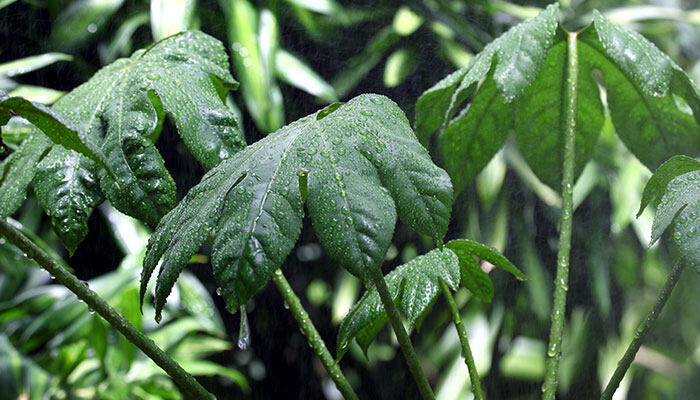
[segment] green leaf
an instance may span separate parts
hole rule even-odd
[[[593,25],[579,36],[579,57],[583,64],[601,71],[605,82],[608,103],[613,123],[620,138],[635,156],[650,169],[654,169],[671,156],[700,149],[700,109],[697,91],[680,68],[654,45],[639,34],[613,24],[598,12],[594,12]],[[688,104],[695,117],[687,109]]]
[[[514,127],[520,151],[533,171],[541,181],[556,190],[560,190],[564,155],[566,107],[566,62],[568,55],[566,33],[560,29],[550,49],[546,62],[537,78],[517,101],[517,109],[514,121]],[[592,77],[593,66],[586,62],[586,53],[579,50],[580,63],[577,84],[576,133],[575,154],[575,179],[579,176],[592,155],[604,121],[603,107],[598,88]]]
[[[92,161],[79,153],[52,144],[40,135],[31,135],[19,149],[0,186],[1,212],[8,214],[16,211],[26,194],[26,187],[32,179],[39,203],[53,219],[53,226],[71,251],[80,243],[87,232],[87,217],[90,210],[102,201],[103,194],[121,211],[154,225],[175,203],[175,185],[153,143],[159,132],[165,113],[170,113],[185,144],[206,169],[210,169],[242,147],[244,143],[233,116],[219,96],[218,87],[234,88],[237,84],[228,71],[227,57],[221,43],[200,32],[185,32],[160,41],[145,50],[138,50],[130,59],[121,59],[100,70],[95,76],[57,101],[52,110],[77,127],[87,142],[100,144],[108,166],[118,178],[99,172]]]
[[[415,56],[412,52],[405,48],[402,48],[395,51],[388,57],[385,65],[383,81],[385,86],[391,88],[399,85],[409,76],[413,73],[416,67]]]
[[[159,260],[163,259],[156,288],[156,309],[160,311],[175,281],[187,262],[210,234],[214,235],[212,263],[220,291],[230,311],[234,312],[262,287],[291,251],[300,233],[304,211],[302,193],[307,193],[306,206],[317,236],[332,258],[357,276],[367,280],[369,268],[378,268],[383,261],[391,239],[397,214],[406,223],[419,232],[440,240],[445,235],[452,205],[452,188],[447,174],[432,163],[427,152],[418,142],[401,110],[389,99],[376,95],[361,95],[343,105],[336,104],[292,123],[236,154],[209,172],[161,222],[149,242],[142,275],[141,296],[145,293],[147,283]]]
[[[105,157],[97,147],[85,137],[68,121],[58,114],[41,104],[35,103],[19,97],[9,97],[0,90],[0,125],[4,125],[9,120],[10,116],[15,115],[21,116],[38,128],[50,139],[55,143],[60,145],[67,149],[73,150],[82,154],[90,158],[108,171],[111,171],[106,161]]]
[[[51,39],[54,45],[59,48],[68,50],[76,48],[81,46],[94,37],[97,32],[103,28],[122,5],[125,0],[78,0],[63,8],[58,16],[52,25]]]
[[[564,93],[570,44],[576,48],[578,69],[575,85],[576,116],[575,176],[580,174],[592,156],[605,119],[599,86],[604,86],[611,117],[620,138],[636,157],[649,168],[656,168],[662,161],[675,154],[700,149],[700,92],[685,73],[665,55],[641,35],[613,24],[598,12],[593,12],[593,24],[577,33],[571,34],[558,27],[558,8],[550,6],[537,16],[513,28],[487,46],[465,67],[449,75],[423,94],[416,104],[416,130],[422,143],[427,144],[435,131],[444,126],[444,131],[439,140],[446,168],[453,179],[457,193],[468,184],[502,146],[510,130],[514,129],[521,153],[540,181],[559,190],[564,149],[564,133],[568,96]],[[461,104],[471,98],[467,108],[452,119]]]
[[[0,64],[0,76],[11,77],[28,73],[42,68],[59,61],[72,61],[73,57],[67,54],[53,52],[55,53],[47,53],[15,60]]]
[[[416,321],[420,320],[434,302],[440,290],[440,278],[453,290],[457,290],[460,278],[459,261],[456,255],[449,249],[443,250],[435,249],[396,268],[385,277],[392,299],[407,320],[409,327],[413,327]],[[367,348],[386,321],[387,316],[376,288],[369,288],[359,301],[355,303],[343,320],[339,328],[337,344],[337,358],[340,359],[346,352],[352,340],[356,338],[366,353]]]
[[[500,253],[496,249],[478,242],[466,239],[459,239],[448,242],[445,246],[457,254],[460,259],[464,259],[470,256],[475,256],[496,266],[510,273],[520,280],[527,280],[527,277],[504,256]]]
[[[499,91],[508,103],[518,96],[533,82],[544,63],[549,48],[554,40],[559,14],[557,5],[550,5],[536,17],[519,24],[488,45],[466,66],[451,74],[423,93],[416,104],[416,130],[421,142],[426,143],[429,137],[449,119],[459,105],[476,90],[479,83],[485,79],[489,71],[493,68],[493,78]]]
[[[659,239],[668,226],[673,222],[673,239],[680,250],[682,257],[700,273],[700,243],[697,239],[700,228],[698,217],[700,210],[700,163],[677,158],[662,165],[650,180],[644,193],[651,184],[650,191],[662,191],[661,199],[651,200],[658,204],[652,227],[652,243]]]
[[[284,124],[284,111],[281,91],[274,78],[275,70],[275,60],[279,35],[277,23],[274,15],[268,10],[264,10],[259,13],[247,0],[232,0],[228,6],[228,16],[227,21],[229,42],[231,46],[233,63],[237,76],[242,83],[241,92],[248,111],[251,115],[258,129],[265,133],[273,132]]]
[[[667,189],[668,184],[675,178],[681,175],[700,169],[700,163],[694,159],[683,155],[672,157],[661,165],[650,178],[643,191],[640,207],[636,217],[639,217],[647,206],[651,203],[657,209],[660,202]]]

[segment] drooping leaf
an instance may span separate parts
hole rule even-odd
[[[598,12],[594,12],[593,24],[579,36],[579,59],[587,68],[601,71],[606,88],[608,105],[617,134],[633,154],[650,169],[655,169],[665,160],[676,154],[700,150],[700,98],[695,87],[684,72],[674,62],[640,34],[613,24]]]
[[[88,142],[100,144],[109,167],[118,178],[118,183],[109,175],[99,172],[92,161],[81,154],[58,146],[54,146],[40,134],[32,134],[19,149],[0,186],[3,213],[11,214],[18,208],[25,196],[27,184],[32,180],[40,204],[53,219],[54,227],[71,251],[82,241],[87,229],[86,223],[89,210],[102,201],[103,194],[121,211],[154,225],[175,203],[174,183],[153,143],[159,132],[165,113],[170,113],[185,144],[206,169],[210,169],[239,149],[244,143],[233,116],[219,96],[218,87],[234,88],[236,84],[228,71],[227,56],[220,42],[200,32],[186,32],[170,37],[136,53],[129,59],[120,59],[99,71],[93,78],[61,98],[51,109],[77,128]]]
[[[700,162],[686,156],[675,156],[660,166],[648,182],[644,190],[640,212],[650,204],[656,205],[656,213],[652,227],[652,243],[658,240],[666,229],[673,223],[673,239],[680,249],[682,257],[700,273],[700,243],[697,239],[700,228],[698,217],[700,210]]]
[[[571,34],[558,27],[558,9],[550,6],[537,16],[513,28],[490,44],[465,67],[449,75],[423,94],[416,105],[416,130],[422,142],[427,144],[431,135],[443,125],[445,130],[439,140],[446,168],[452,177],[457,191],[465,187],[487,163],[503,144],[510,129],[514,130],[523,157],[540,180],[556,190],[560,187],[567,109],[574,105],[576,122],[575,175],[579,175],[592,155],[604,120],[604,114],[598,86],[604,86],[612,120],[621,139],[637,158],[650,168],[655,168],[665,159],[677,153],[700,150],[700,92],[684,72],[651,43],[639,34],[613,24],[598,12],[593,12],[593,23],[579,33]],[[573,93],[566,93],[569,60],[577,59],[578,70]],[[467,108],[452,119],[459,106],[467,99],[471,99]]]
[[[657,204],[657,209],[652,228],[652,243],[659,239],[661,235],[673,221],[672,234],[673,240],[679,248],[682,256],[687,263],[695,268],[700,274],[700,243],[697,239],[700,231],[700,222],[697,217],[700,210],[700,164],[696,161],[692,164],[690,159],[683,159],[679,158],[670,160],[661,166],[650,180],[645,191],[645,196],[648,189],[655,192],[649,195],[650,200]]]
[[[442,250],[436,249],[415,258],[407,263],[396,268],[385,277],[392,299],[407,320],[409,326],[413,327],[418,320],[423,316],[434,302],[440,290],[440,278],[453,290],[457,290],[460,279],[459,258],[449,249]],[[343,320],[339,328],[337,344],[337,358],[340,359],[346,352],[352,340],[356,338],[365,352],[369,345],[386,321],[387,316],[376,288],[372,287],[353,306]]]
[[[489,302],[493,295],[493,285],[489,277],[481,268],[474,258],[476,256],[510,272],[520,279],[525,279],[524,275],[506,258],[494,249],[473,240],[460,240],[449,241],[443,250],[436,249],[417,257],[387,274],[385,278],[391,295],[396,305],[406,319],[409,327],[414,327],[425,315],[440,291],[440,278],[453,290],[457,290],[460,283],[483,301]],[[372,286],[352,307],[340,325],[337,344],[337,358],[343,357],[352,339],[356,339],[365,352],[386,321],[387,316],[376,288]]]
[[[465,67],[450,75],[428,90],[420,97],[416,105],[416,129],[422,142],[427,143],[432,133],[449,120],[465,99],[473,95],[473,100],[467,110],[446,124],[444,133],[440,139],[447,169],[453,179],[457,192],[462,189],[483,169],[502,146],[513,123],[513,111],[510,103],[530,86],[544,65],[549,50],[554,40],[557,26],[558,8],[552,5],[535,18],[521,23],[491,43]]]
[[[343,105],[335,104],[290,124],[238,153],[209,172],[161,222],[150,240],[142,276],[142,297],[149,279],[159,260],[163,259],[156,288],[156,307],[160,310],[177,277],[191,256],[211,233],[214,237],[212,263],[219,288],[229,310],[234,312],[262,287],[291,251],[300,233],[303,213],[303,193],[306,193],[306,205],[317,236],[332,258],[358,277],[366,278],[369,268],[377,268],[383,261],[392,236],[397,213],[402,220],[417,231],[438,239],[445,234],[451,210],[452,188],[447,174],[432,163],[427,152],[418,142],[401,110],[389,99],[376,95],[361,95]]]
[[[76,151],[94,161],[107,170],[112,171],[108,165],[105,157],[97,146],[85,137],[64,118],[50,109],[41,104],[35,103],[19,97],[9,97],[0,90],[0,126],[6,124],[11,116],[16,115],[21,116],[31,123],[36,127],[53,142],[67,149]]]

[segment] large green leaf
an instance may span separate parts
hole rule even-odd
[[[410,327],[414,326],[424,315],[434,302],[440,290],[440,278],[453,290],[457,290],[460,279],[459,258],[449,249],[441,250],[437,249],[417,257],[393,270],[385,278],[389,291],[394,302],[405,317]],[[348,349],[351,342],[355,337],[365,352],[386,321],[387,316],[376,288],[372,287],[351,308],[339,327],[337,346],[337,358],[340,359]]]
[[[489,277],[473,257],[478,257],[508,271],[520,279],[527,279],[508,259],[489,246],[470,240],[459,239],[448,242],[443,250],[437,249],[415,258],[407,263],[396,268],[385,277],[392,299],[407,321],[409,327],[414,327],[425,315],[436,299],[440,291],[440,280],[444,281],[452,290],[456,290],[460,284],[468,288],[475,296],[484,301],[490,301],[493,295],[493,286]],[[337,358],[343,357],[352,339],[356,339],[365,352],[386,321],[387,316],[376,288],[371,286],[359,301],[354,304],[340,325],[337,344]]]
[[[449,178],[445,172],[433,164],[426,150],[419,144],[402,111],[389,99],[376,95],[361,95],[343,105],[335,104],[290,124],[238,153],[209,172],[161,222],[150,240],[142,276],[142,297],[149,279],[159,260],[163,259],[156,288],[156,304],[159,311],[183,267],[210,234],[214,235],[212,262],[216,279],[229,310],[234,312],[262,287],[291,251],[300,233],[305,202],[317,236],[333,258],[358,277],[368,278],[368,268],[377,268],[381,265],[391,240],[397,215],[412,228],[437,240],[444,236],[450,216],[453,192]]]
[[[488,162],[503,144],[510,130],[514,130],[523,157],[541,181],[556,189],[560,186],[564,147],[564,136],[569,109],[573,110],[576,122],[575,173],[577,177],[592,156],[604,119],[604,111],[598,86],[604,86],[612,120],[621,139],[637,158],[650,168],[655,168],[665,159],[677,153],[700,150],[700,94],[686,74],[654,45],[637,33],[613,24],[598,12],[593,12],[593,23],[579,33],[571,34],[558,27],[558,8],[550,6],[537,16],[513,28],[490,44],[465,67],[449,75],[423,94],[416,104],[416,127],[422,142],[427,143],[433,133],[444,125],[440,142],[445,165],[458,191],[464,188]],[[573,93],[566,93],[568,64],[573,59],[577,60],[578,71]],[[456,109],[469,97],[470,105],[453,120]]]
[[[653,204],[656,208],[656,213],[652,227],[652,243],[658,240],[666,229],[673,223],[673,239],[680,249],[682,257],[700,273],[700,242],[698,238],[700,230],[700,221],[698,217],[700,210],[700,162],[686,156],[677,156],[670,159],[660,166],[651,178],[644,189],[640,212],[649,204]]]
[[[700,127],[697,121],[700,117],[700,97],[685,73],[667,56],[640,34],[613,24],[598,12],[594,12],[593,24],[579,36],[579,59],[587,68],[601,70],[606,88],[608,105],[617,134],[634,155],[650,169],[655,169],[665,160],[676,154],[691,153],[700,149]],[[687,109],[683,102],[689,105],[696,118]]]
[[[206,169],[210,169],[242,147],[244,142],[233,116],[219,96],[219,87],[234,88],[237,84],[228,71],[227,56],[220,42],[200,32],[184,32],[165,39],[144,50],[137,51],[131,58],[118,60],[101,70],[88,81],[57,101],[52,110],[78,129],[87,141],[101,147],[109,167],[119,179],[98,171],[94,163],[80,153],[56,146],[39,134],[32,134],[20,148],[8,167],[0,189],[4,214],[12,214],[25,196],[27,184],[32,181],[40,204],[53,219],[54,227],[71,252],[82,240],[87,232],[87,217],[90,210],[102,201],[103,194],[121,211],[153,225],[175,205],[175,185],[153,143],[160,130],[165,113],[170,113],[185,144]]]

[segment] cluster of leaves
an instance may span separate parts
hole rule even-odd
[[[700,95],[688,76],[671,60],[651,43],[637,33],[613,24],[598,12],[593,12],[593,24],[574,35],[566,32],[559,26],[558,6],[552,5],[537,16],[513,28],[489,45],[465,67],[451,74],[421,95],[416,106],[416,130],[422,142],[427,143],[434,132],[441,128],[439,141],[446,167],[458,191],[464,188],[489,161],[504,144],[509,132],[513,130],[522,155],[540,180],[554,189],[561,185],[561,167],[564,155],[565,120],[568,102],[572,100],[563,88],[567,77],[568,54],[567,43],[575,39],[579,69],[575,84],[576,150],[576,177],[592,157],[603,124],[605,113],[599,88],[604,86],[610,115],[618,136],[632,153],[649,168],[655,168],[672,155],[693,149],[700,149]],[[460,112],[460,107],[466,99],[471,99],[468,106]]]
[[[2,163],[0,216],[9,216],[17,210],[26,196],[27,186],[31,183],[41,206],[52,218],[53,226],[71,253],[87,235],[87,220],[90,210],[107,198],[118,210],[154,225],[176,204],[175,184],[154,144],[160,132],[166,113],[173,119],[184,142],[205,168],[210,169],[242,147],[245,143],[231,111],[222,102],[221,95],[237,85],[228,71],[228,62],[222,44],[203,33],[187,32],[170,37],[136,53],[130,59],[121,59],[99,71],[91,80],[75,89],[56,102],[50,115],[41,107],[44,117],[55,118],[82,140],[71,142],[55,137],[68,134],[58,131],[52,135],[52,128],[37,124],[49,138],[38,131],[30,135],[14,153]],[[3,99],[3,104],[17,109],[20,99]],[[163,75],[165,71],[177,75],[175,79]],[[9,111],[5,110],[3,122],[7,122]]]

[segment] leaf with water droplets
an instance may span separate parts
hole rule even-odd
[[[417,257],[393,270],[385,278],[389,291],[394,302],[407,320],[409,327],[413,327],[424,315],[435,301],[440,290],[440,278],[454,291],[458,288],[460,277],[459,258],[449,249],[441,250],[437,249]],[[355,303],[341,323],[339,330],[337,344],[337,358],[339,359],[344,355],[353,339],[357,339],[359,343],[365,352],[373,339],[385,323],[387,316],[376,288],[372,287],[366,291],[362,298]]]
[[[594,12],[593,24],[579,35],[579,59],[591,70],[600,70],[604,79],[609,109],[617,134],[634,155],[650,169],[655,169],[665,160],[676,154],[697,152],[700,147],[700,97],[695,89],[691,89],[688,77],[672,60],[641,35],[612,23],[598,12]]]
[[[27,184],[32,181],[39,203],[53,219],[54,228],[71,252],[82,240],[87,232],[87,217],[91,209],[102,201],[103,193],[121,211],[154,225],[175,203],[175,185],[153,143],[159,133],[166,112],[171,115],[185,144],[206,169],[210,169],[235,152],[245,144],[232,114],[222,101],[219,94],[222,88],[232,89],[237,85],[228,71],[228,58],[221,43],[200,32],[184,32],[165,39],[144,50],[138,50],[130,59],[120,59],[98,71],[92,78],[57,101],[51,110],[78,129],[85,142],[100,147],[109,168],[114,174],[101,173],[95,163],[81,153],[58,146],[52,146],[46,139],[33,135],[23,144],[8,171],[0,191],[5,199],[3,191],[22,194],[18,201],[12,200],[12,207],[18,207],[24,197]]]
[[[682,257],[700,273],[700,242],[698,238],[700,230],[700,220],[698,216],[700,212],[700,162],[684,156],[676,156],[664,163],[650,179],[645,188],[642,203],[642,210],[650,203],[654,204],[657,208],[652,227],[652,243],[658,240],[672,222],[673,240],[680,249]]]
[[[598,12],[593,12],[593,24],[576,34],[569,34],[558,26],[558,9],[551,5],[537,16],[513,28],[487,46],[465,67],[451,74],[423,94],[416,104],[416,127],[422,142],[426,144],[433,132],[444,125],[444,132],[439,139],[446,166],[458,192],[468,184],[502,146],[510,130],[514,129],[521,152],[539,180],[556,189],[560,189],[565,137],[569,112],[575,117],[575,175],[578,176],[592,156],[604,119],[604,111],[599,86],[604,86],[613,123],[622,141],[648,168],[655,168],[665,159],[677,153],[700,150],[700,92],[685,73],[650,42],[639,34],[613,24]],[[577,60],[578,72],[575,80],[567,75],[570,60]],[[452,119],[459,106],[467,99],[471,99],[469,105]],[[574,92],[566,93],[569,79]]]
[[[445,133],[441,138],[441,149],[450,153],[445,155],[447,169],[459,191],[484,168],[502,145],[512,124],[512,113],[509,103],[520,96],[533,82],[544,65],[547,54],[555,37],[559,13],[557,5],[550,5],[536,17],[519,24],[488,45],[465,67],[450,75],[422,94],[416,105],[416,130],[422,142],[427,143],[431,135],[445,123]],[[471,105],[454,120],[450,120],[462,103],[473,95]]]
[[[411,227],[438,240],[444,236],[450,216],[453,192],[449,178],[445,172],[433,164],[426,150],[419,144],[402,111],[388,98],[377,95],[361,95],[343,105],[335,104],[284,127],[238,153],[210,171],[187,195],[179,205],[163,218],[150,241],[142,276],[142,296],[149,279],[159,260],[163,260],[156,287],[156,306],[159,311],[185,263],[211,233],[214,237],[212,259],[214,273],[228,309],[233,312],[264,286],[292,249],[301,231],[304,199],[317,236],[332,258],[358,277],[367,278],[369,268],[378,268],[382,263],[391,240],[397,215]]]

